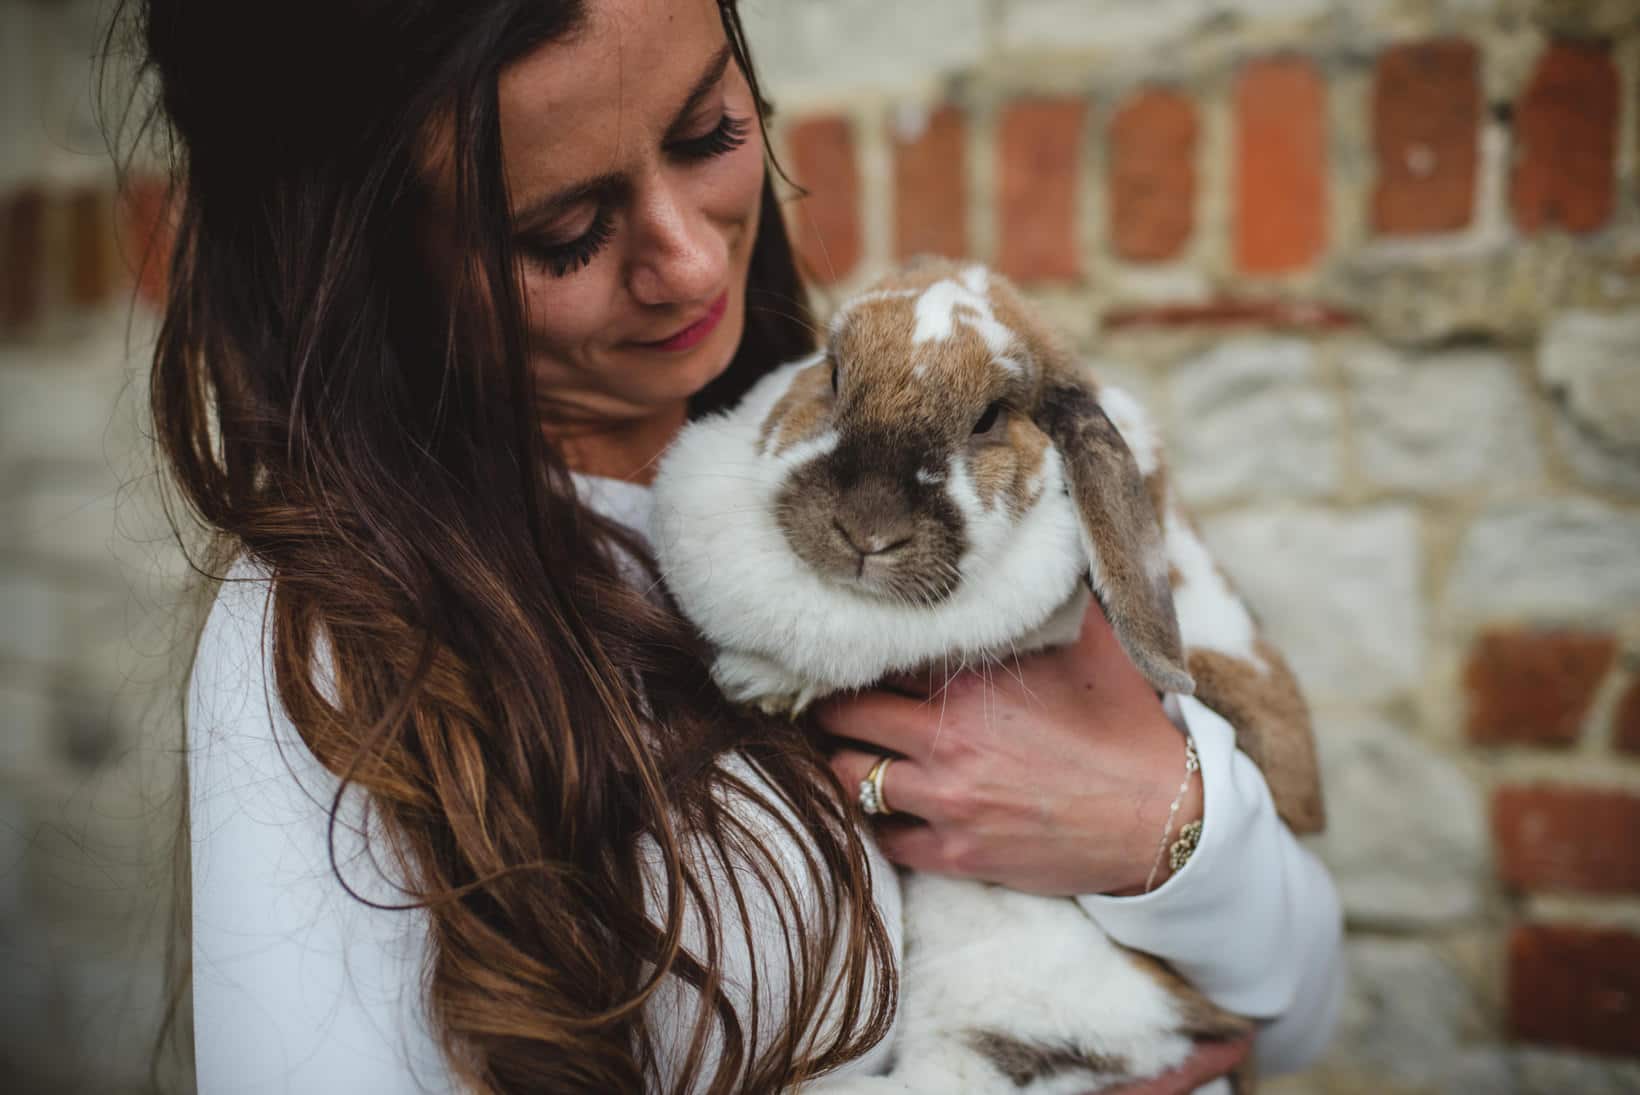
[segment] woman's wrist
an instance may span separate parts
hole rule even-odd
[[[1204,788],[1194,744],[1186,733],[1168,736],[1177,746],[1168,750],[1171,766],[1157,776],[1157,791],[1147,796],[1137,833],[1134,852],[1130,859],[1132,870],[1130,883],[1122,888],[1104,891],[1110,896],[1137,896],[1162,886],[1181,868],[1193,844],[1186,830],[1195,824],[1197,833],[1204,814]]]

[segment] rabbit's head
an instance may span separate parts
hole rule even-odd
[[[763,456],[789,467],[773,509],[788,548],[825,580],[857,597],[881,599],[913,609],[938,607],[966,587],[993,585],[1002,559],[1018,549],[1021,530],[1038,507],[1071,507],[1080,528],[1089,581],[1132,660],[1159,690],[1190,692],[1172,601],[1160,529],[1137,461],[1102,405],[1099,391],[1007,282],[982,266],[933,261],[891,276],[847,302],[834,317],[823,354],[800,367],[760,424],[758,443]],[[1007,598],[1007,588],[991,588],[993,598]]]

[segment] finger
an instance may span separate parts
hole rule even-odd
[[[893,814],[901,814],[924,818],[923,810],[928,808],[925,774],[914,762],[896,756],[884,770],[879,779],[885,804]],[[868,777],[872,769],[882,758],[882,754],[845,748],[834,753],[830,762],[844,788],[852,796],[856,795],[861,782]]]
[[[873,690],[829,699],[816,707],[815,716],[822,728],[833,735],[852,739],[876,747],[881,751],[910,756],[925,755],[937,725],[937,711],[932,710],[926,701],[879,690]]]
[[[927,873],[951,874],[946,841],[937,829],[925,823],[900,824],[891,821],[878,827],[876,833],[878,847],[889,861],[903,867]]]

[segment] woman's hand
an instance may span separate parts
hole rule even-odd
[[[823,728],[847,741],[831,758],[844,787],[855,789],[882,753],[898,755],[883,775],[883,795],[896,814],[879,825],[878,842],[889,859],[913,869],[998,883],[1023,891],[1055,895],[1142,892],[1155,860],[1171,804],[1185,776],[1185,742],[1152,690],[1122,650],[1102,613],[1092,605],[1076,644],[944,680],[937,671],[891,682],[891,687],[826,702],[817,713]],[[1173,833],[1201,815],[1201,781],[1195,776],[1173,822]],[[1156,886],[1168,875],[1165,861],[1156,875]]]

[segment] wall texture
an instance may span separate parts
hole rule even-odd
[[[808,196],[788,206],[822,308],[904,256],[931,250],[990,261],[1024,284],[1109,378],[1135,390],[1167,424],[1177,479],[1219,554],[1293,661],[1318,712],[1332,827],[1316,844],[1341,884],[1350,920],[1351,999],[1334,1050],[1316,1070],[1269,1084],[1276,1092],[1640,1092],[1640,2],[1617,0],[743,0],[764,79],[781,110],[776,146]],[[158,1010],[176,682],[193,613],[185,571],[163,525],[142,418],[144,358],[161,267],[141,258],[163,242],[163,182],[142,175],[120,196],[89,110],[99,2],[0,0],[0,528],[0,964],[0,1070],[27,1091],[134,1091]]]

